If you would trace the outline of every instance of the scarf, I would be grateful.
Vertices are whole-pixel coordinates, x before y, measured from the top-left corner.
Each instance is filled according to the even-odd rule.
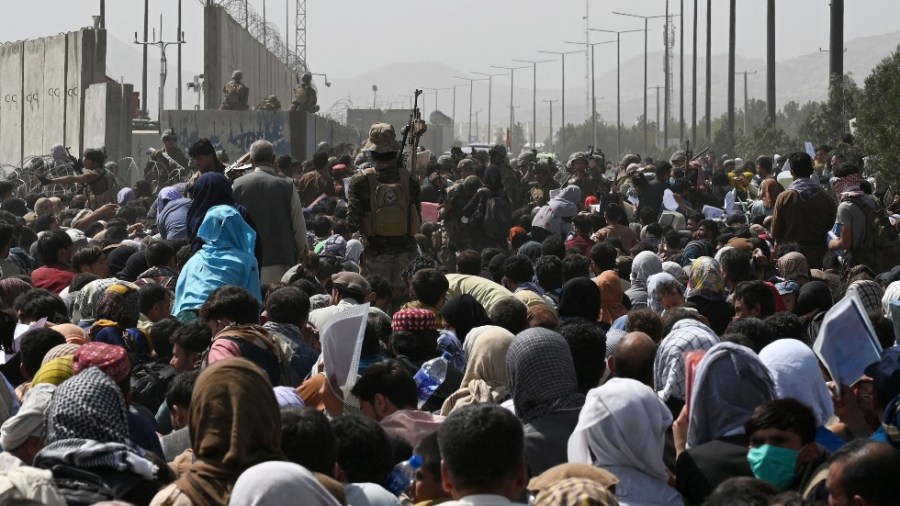
[[[643,251],[633,258],[630,277],[631,285],[630,291],[647,291],[647,279],[652,275],[662,271],[662,261],[657,255],[649,251]]]
[[[661,315],[664,310],[661,299],[660,287],[664,284],[669,285],[678,284],[678,288],[682,288],[674,276],[666,272],[661,272],[651,276],[648,280],[648,301],[650,309],[656,313]]]
[[[685,319],[675,323],[668,335],[661,341],[653,364],[654,382],[658,396],[664,401],[674,398],[685,401],[686,391],[684,354],[689,351],[710,349],[719,342],[717,335],[707,326],[701,322],[693,319]]]
[[[721,267],[718,261],[711,257],[703,256],[694,260],[691,266],[691,272],[685,297],[687,298],[698,295],[710,300],[721,300],[724,287],[724,280]]]
[[[100,326],[111,326],[110,322],[122,328],[132,328],[137,326],[137,322],[140,316],[139,296],[137,287],[130,283],[122,281],[117,281],[106,289],[102,295],[96,308],[95,316],[98,325],[104,321],[110,321]]]
[[[492,324],[483,306],[471,294],[463,294],[458,297],[449,300],[440,308],[440,313],[446,323],[453,327],[459,340],[464,343],[468,335],[472,328],[478,327]]]
[[[616,320],[627,313],[627,310],[623,304],[623,292],[619,276],[615,271],[609,270],[602,273],[597,279],[597,285],[600,289],[601,295],[602,306],[600,314],[600,321],[611,325]]]
[[[833,306],[834,302],[831,291],[825,283],[820,281],[811,281],[801,286],[796,304],[795,314],[799,316],[805,315],[814,311],[816,314],[827,311]]]
[[[778,399],[794,398],[812,409],[816,419],[817,426],[824,426],[834,413],[833,404],[816,356],[811,348],[799,340],[790,338],[776,340],[762,349],[759,354],[759,358],[769,371],[775,384],[775,389]]]
[[[597,321],[601,311],[602,301],[600,290],[589,278],[577,277],[570,280],[563,285],[557,309],[559,319],[582,318],[589,321]]]
[[[183,196],[182,192],[174,186],[169,186],[161,189],[156,200],[156,207],[157,213],[160,213],[167,203],[184,197]]]
[[[498,404],[508,396],[508,374],[506,360],[508,350],[513,340],[513,336],[508,333],[487,333],[475,342],[469,352],[461,387],[446,400],[441,409],[441,414],[445,416],[450,414],[455,409],[470,404],[481,404],[485,403]]]
[[[105,373],[97,367],[90,367],[60,384],[54,393],[52,403],[47,416],[47,434],[44,440],[48,445],[62,440],[90,440],[102,443],[118,443],[124,445],[131,445],[125,404],[120,387]]]
[[[839,196],[840,200],[854,197],[858,197],[864,194],[860,189],[860,183],[861,179],[859,173],[855,173],[842,177],[832,177],[829,181],[833,189],[835,194]]]
[[[271,334],[279,334],[293,343],[297,343],[304,342],[301,330],[297,325],[284,323],[280,323],[271,321],[267,321],[263,326]]]
[[[263,372],[250,361],[240,358],[227,358],[210,365],[198,376],[192,396],[189,420],[189,430],[195,461],[189,470],[176,481],[176,486],[197,506],[228,504],[236,480],[247,469],[262,462],[285,459],[281,449],[281,418],[273,387]]]
[[[301,497],[303,505],[310,506],[338,506],[338,502],[335,498],[320,482],[316,475],[298,464],[287,462],[265,462],[255,465],[244,472],[236,482],[231,497],[231,504],[246,506],[254,506],[280,504],[296,504]]]
[[[191,242],[192,251],[196,252],[203,245],[203,239],[198,237],[200,228],[208,211],[213,207],[223,205],[236,206],[233,194],[231,183],[223,174],[215,172],[207,172],[202,174],[192,186],[191,191],[192,201],[186,216],[188,236]]]
[[[514,403],[516,414],[524,424],[553,413],[576,411],[580,410],[584,402],[584,395],[577,392],[577,383],[573,360],[567,342],[559,333],[544,328],[532,328],[519,333],[511,344],[506,357],[510,394]]]
[[[39,468],[50,469],[59,464],[63,464],[82,469],[113,469],[119,472],[128,472],[138,475],[146,480],[155,480],[159,469],[157,465],[141,454],[139,450],[127,445],[119,443],[103,443],[87,439],[67,439],[54,442],[44,447],[35,457],[34,466]]]
[[[802,253],[796,252],[790,252],[778,258],[776,266],[782,278],[792,281],[800,282],[800,278],[805,278],[805,280],[809,280],[811,276],[806,257]]]
[[[820,189],[820,185],[811,179],[807,177],[794,179],[789,188],[789,190],[794,190],[799,194],[801,201],[806,201],[816,195]]]

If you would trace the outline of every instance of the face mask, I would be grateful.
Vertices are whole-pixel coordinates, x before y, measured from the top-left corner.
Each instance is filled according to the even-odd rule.
[[[676,182],[676,178],[672,177],[671,176],[668,180],[668,182],[670,186],[674,186],[675,182]]]
[[[787,490],[794,481],[796,464],[800,451],[769,445],[763,445],[749,450],[747,457],[748,461],[755,477],[771,484],[781,491]]]

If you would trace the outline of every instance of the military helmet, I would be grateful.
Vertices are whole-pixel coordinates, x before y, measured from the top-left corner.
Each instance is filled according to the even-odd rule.
[[[686,154],[684,150],[676,150],[671,156],[669,162],[674,165],[682,165],[686,157]]]
[[[177,135],[173,129],[169,128],[164,131],[163,132],[160,139],[164,141],[168,139],[177,140]]]
[[[524,151],[519,154],[517,158],[517,166],[520,167],[530,164],[535,163],[537,159],[536,155],[533,151],[529,150],[528,151]]]
[[[460,170],[465,170],[473,172],[475,171],[475,163],[472,159],[466,158],[458,162],[457,169]]]
[[[550,166],[550,162],[546,159],[538,160],[532,170],[533,174],[539,174],[543,173],[548,174],[551,172]]]
[[[448,155],[443,155],[437,158],[437,163],[440,168],[444,170],[450,170],[454,167],[454,163],[452,157]]]
[[[505,146],[501,144],[493,144],[490,148],[488,153],[490,157],[507,157],[507,150]]]

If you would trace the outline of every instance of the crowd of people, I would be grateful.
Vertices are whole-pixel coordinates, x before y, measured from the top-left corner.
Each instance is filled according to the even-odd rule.
[[[85,150],[82,173],[42,181],[69,186],[63,196],[12,196],[14,187],[0,182],[0,502],[8,505],[126,503],[141,505],[552,505],[892,505],[900,502],[900,386],[900,259],[894,217],[899,203],[863,175],[857,160],[827,156],[830,148],[743,160],[676,151],[667,162],[627,155],[617,164],[592,151],[573,154],[564,162],[531,150],[512,157],[501,145],[465,154],[459,147],[419,165],[404,162],[393,126],[374,124],[358,153],[340,153],[322,144],[306,162],[277,154],[272,144],[261,139],[228,171],[210,141],[202,138],[187,149],[194,171],[188,182],[157,188],[145,181],[121,190],[108,183],[102,150]],[[879,356],[852,385],[834,381],[814,348],[830,309],[845,297],[858,298]],[[356,307],[364,317],[361,342],[354,348],[355,333],[328,335],[329,325]],[[359,356],[324,358],[326,334]],[[356,368],[345,375],[329,368],[342,361]],[[427,382],[443,362],[436,389]],[[164,149],[179,149],[170,131]]]

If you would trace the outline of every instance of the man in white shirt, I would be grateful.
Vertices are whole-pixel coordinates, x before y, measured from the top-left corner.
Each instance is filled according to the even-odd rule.
[[[497,405],[478,404],[466,406],[454,411],[447,417],[438,432],[438,439],[441,457],[441,475],[443,487],[454,500],[443,504],[447,506],[506,506],[516,504],[527,482],[527,474],[524,453],[524,437],[521,423],[514,414]]]

